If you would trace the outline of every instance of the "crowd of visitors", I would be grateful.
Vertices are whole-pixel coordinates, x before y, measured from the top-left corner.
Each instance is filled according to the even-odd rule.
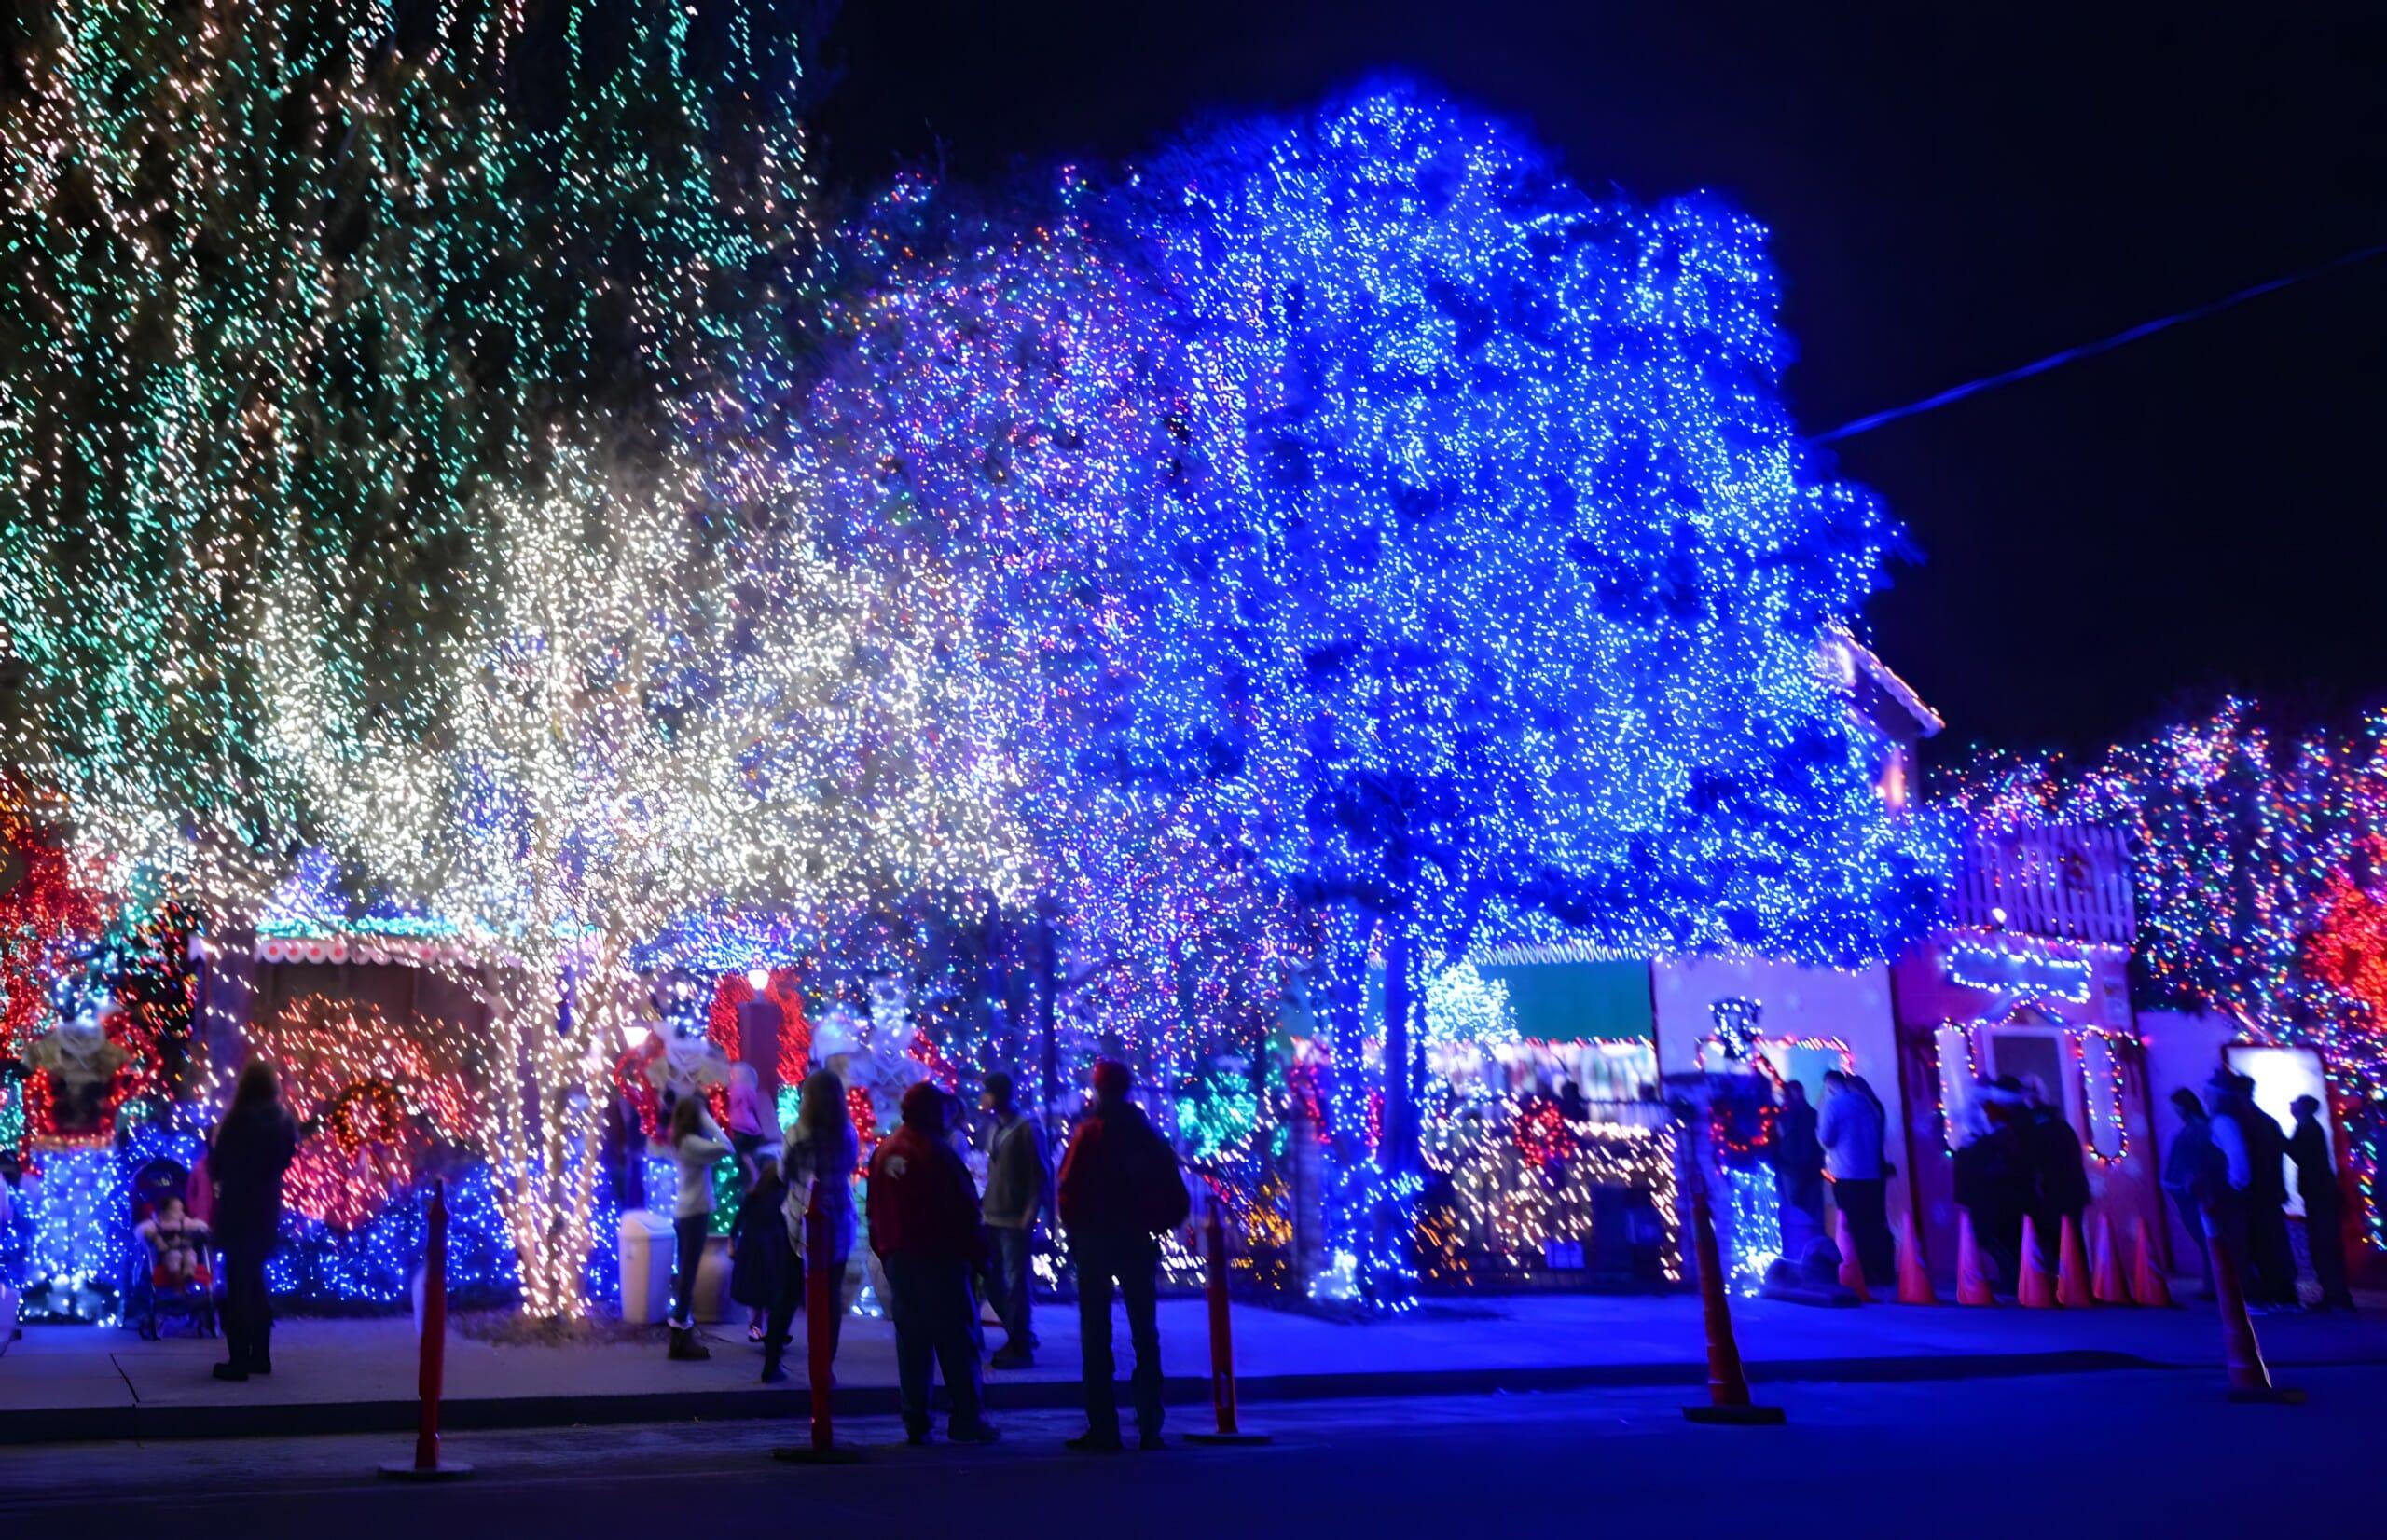
[[[872,1150],[862,1190],[868,1244],[896,1342],[899,1404],[908,1439],[923,1444],[931,1434],[931,1384],[941,1380],[950,1413],[946,1433],[955,1442],[989,1443],[1000,1436],[985,1415],[982,1366],[1016,1369],[1034,1364],[1031,1264],[1038,1232],[1056,1213],[1066,1227],[1079,1293],[1088,1429],[1069,1445],[1086,1451],[1122,1449],[1111,1317],[1113,1292],[1124,1305],[1136,1361],[1131,1381],[1139,1447],[1162,1444],[1161,1377],[1156,1313],[1161,1234],[1187,1222],[1191,1201],[1176,1152],[1132,1099],[1126,1066],[1106,1059],[1093,1066],[1086,1108],[1056,1175],[1042,1128],[1017,1107],[1011,1076],[989,1074],[981,1098],[987,1177],[982,1194],[966,1158],[970,1126],[959,1100],[929,1081],[912,1085],[900,1102],[901,1124]],[[680,1168],[670,1357],[708,1357],[693,1328],[697,1280],[714,1201],[711,1168],[734,1151],[741,1154],[744,1191],[733,1229],[732,1299],[762,1315],[753,1334],[764,1349],[763,1381],[788,1380],[784,1358],[809,1266],[829,1274],[832,1358],[849,1300],[845,1283],[859,1228],[852,1184],[862,1148],[839,1077],[824,1068],[804,1081],[795,1121],[775,1151],[742,1137],[763,1121],[732,1093],[733,1127],[726,1141],[693,1096],[673,1105],[669,1143]],[[1005,1338],[989,1357],[979,1323],[981,1302],[992,1309]],[[818,1210],[822,1249],[808,1253],[807,1219]]]
[[[2161,1180],[2186,1229],[2198,1244],[2201,1266],[2211,1286],[2214,1246],[2225,1246],[2235,1261],[2248,1306],[2259,1312],[2298,1307],[2297,1270],[2288,1225],[2288,1166],[2295,1167],[2297,1190],[2305,1210],[2307,1247],[2319,1292],[2318,1310],[2353,1309],[2344,1246],[2344,1204],[2315,1097],[2300,1096],[2290,1106],[2296,1130],[2288,1134],[2256,1104],[2253,1079],[2225,1068],[2212,1076],[2203,1103],[2185,1087],[2172,1096],[2183,1124],[2165,1153]]]

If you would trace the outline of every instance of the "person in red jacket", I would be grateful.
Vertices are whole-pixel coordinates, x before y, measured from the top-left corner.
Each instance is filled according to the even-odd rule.
[[[958,1442],[992,1443],[999,1434],[983,1417],[979,1363],[974,1340],[975,1306],[970,1280],[985,1255],[977,1197],[968,1169],[945,1141],[945,1095],[926,1081],[913,1085],[903,1097],[901,1128],[879,1144],[868,1166],[866,1196],[870,1245],[881,1262],[889,1288],[888,1312],[896,1332],[900,1407],[909,1443],[924,1444],[929,1438],[931,1361],[940,1364],[953,1408],[948,1435]]]
[[[1191,1205],[1176,1153],[1127,1094],[1133,1080],[1125,1064],[1104,1058],[1091,1069],[1092,1106],[1070,1141],[1058,1178],[1058,1204],[1077,1276],[1087,1431],[1067,1444],[1077,1451],[1115,1451],[1121,1449],[1111,1309],[1114,1279],[1125,1308],[1135,1355],[1133,1389],[1141,1449],[1162,1448],[1162,1383],[1156,1320],[1159,1234],[1184,1223]]]

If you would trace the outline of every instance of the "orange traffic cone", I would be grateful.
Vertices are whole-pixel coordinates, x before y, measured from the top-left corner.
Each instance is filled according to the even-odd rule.
[[[2132,1293],[2141,1306],[2169,1309],[2173,1301],[2163,1272],[2156,1265],[2145,1218],[2134,1218],[2135,1241],[2135,1263]]]
[[[1957,1270],[1957,1300],[1960,1305],[1976,1306],[1994,1306],[1998,1303],[1993,1287],[1983,1272],[1969,1210],[1960,1211],[1959,1247]]]
[[[2058,1304],[2055,1279],[2049,1270],[2033,1218],[2026,1216],[2023,1224],[2017,1291],[2018,1302],[2027,1308],[2053,1308]]]
[[[2094,1224],[2091,1247],[2092,1262],[2091,1292],[2097,1302],[2111,1305],[2127,1305],[2132,1303],[2114,1245],[2109,1216],[2100,1215]]]
[[[1720,1258],[1705,1181],[1701,1178],[1693,1188],[1692,1216],[1694,1250],[1702,1299],[1711,1403],[1682,1408],[1686,1419],[1697,1423],[1733,1424],[1772,1424],[1787,1421],[1782,1408],[1754,1404],[1731,1322]]]
[[[1936,1296],[1925,1258],[1910,1216],[1902,1215],[1898,1223],[1898,1275],[1897,1297],[1899,1303],[1936,1305]]]
[[[2275,1386],[2264,1363],[2244,1301],[2240,1273],[2232,1247],[2207,1224],[2217,1306],[2224,1331],[2229,1399],[2234,1401],[2300,1403],[2306,1398],[2302,1390]]]
[[[2089,1308],[2093,1302],[2077,1220],[2069,1215],[2061,1220],[2058,1285],[2059,1302],[2066,1308]]]
[[[1846,1213],[1842,1211],[1836,1216],[1835,1242],[1842,1258],[1838,1274],[1839,1284],[1854,1292],[1859,1303],[1870,1303],[1870,1297],[1861,1261],[1856,1249],[1851,1227]]]

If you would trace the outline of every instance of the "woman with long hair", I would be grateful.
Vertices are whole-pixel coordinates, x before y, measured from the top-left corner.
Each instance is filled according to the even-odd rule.
[[[206,1161],[214,1187],[213,1225],[225,1259],[223,1327],[228,1359],[213,1368],[215,1378],[237,1382],[271,1371],[269,1350],[271,1317],[264,1270],[278,1239],[284,1174],[294,1160],[303,1134],[280,1099],[278,1082],[271,1067],[262,1060],[251,1060],[239,1075],[231,1106],[214,1133]]]
[[[739,1062],[730,1066],[728,1085],[729,1141],[738,1160],[741,1215],[761,1176],[761,1162],[776,1162],[783,1141],[772,1100],[764,1093],[757,1070],[751,1063]],[[756,1309],[749,1312],[749,1341],[760,1343],[765,1338],[766,1310]]]
[[[674,1213],[676,1268],[673,1314],[670,1320],[669,1356],[675,1360],[703,1360],[711,1354],[697,1339],[694,1319],[695,1288],[714,1208],[713,1166],[733,1151],[697,1095],[686,1095],[673,1103],[669,1134],[678,1176]]]
[[[801,1088],[797,1118],[788,1133],[780,1166],[786,1189],[783,1211],[792,1245],[805,1266],[793,1269],[770,1311],[766,1339],[765,1380],[777,1379],[807,1269],[816,1264],[807,1246],[806,1217],[816,1199],[827,1225],[827,1255],[820,1260],[827,1271],[832,1307],[831,1336],[833,1357],[846,1311],[843,1282],[856,1239],[857,1224],[851,1182],[860,1161],[860,1140],[849,1108],[845,1085],[836,1072],[822,1067],[807,1077]]]

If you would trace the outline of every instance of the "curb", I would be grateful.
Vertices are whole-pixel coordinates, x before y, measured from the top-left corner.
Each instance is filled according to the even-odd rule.
[[[419,1423],[419,1402],[409,1399],[356,1402],[110,1406],[0,1411],[0,1445],[412,1432]],[[1589,1388],[1681,1387],[1705,1384],[1705,1366],[1686,1362],[1526,1367],[1421,1371],[1239,1376],[1238,1397],[1247,1402],[1290,1402],[1387,1397],[1544,1393]],[[447,1399],[440,1408],[444,1432],[493,1431],[691,1421],[800,1418],[808,1404],[800,1382],[781,1387],[586,1396],[531,1396]],[[1888,1383],[2182,1368],[2128,1353],[2081,1350],[2000,1354],[1780,1360],[1747,1365],[1756,1382]],[[1081,1386],[1073,1380],[990,1382],[987,1397],[990,1411],[1062,1409],[1081,1405]],[[851,1386],[836,1391],[835,1411],[839,1418],[893,1416],[899,1409],[894,1386]],[[1171,1406],[1208,1405],[1207,1379],[1174,1376],[1164,1381],[1164,1399]]]

